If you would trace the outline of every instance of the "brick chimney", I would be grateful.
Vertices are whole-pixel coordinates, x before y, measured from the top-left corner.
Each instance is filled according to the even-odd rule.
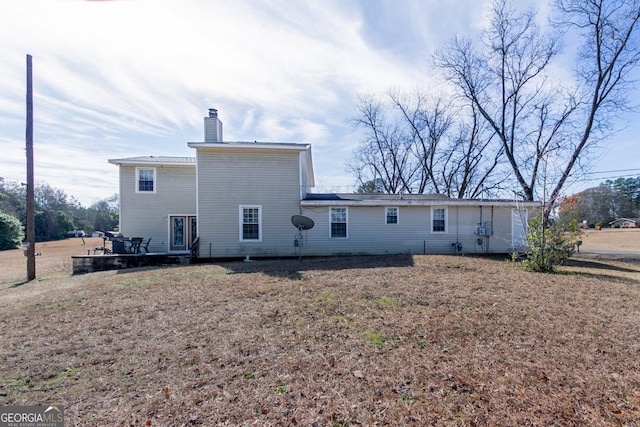
[[[209,116],[204,118],[204,122],[205,138],[204,142],[209,143],[222,143],[222,122],[218,118],[218,114],[217,109],[213,108],[209,108]]]

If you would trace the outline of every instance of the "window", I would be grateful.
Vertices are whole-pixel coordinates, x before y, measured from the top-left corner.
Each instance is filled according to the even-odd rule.
[[[330,220],[331,226],[330,233],[330,237],[335,238],[347,238],[347,208],[330,208]]]
[[[447,208],[431,208],[432,226],[432,233],[447,233]]]
[[[240,206],[240,241],[261,241],[262,236],[261,229],[262,222],[261,219],[261,206]]]
[[[155,183],[156,179],[156,168],[136,168],[136,193],[144,192],[155,193],[156,189]]]
[[[398,208],[396,207],[386,207],[385,210],[386,224],[398,224]]]

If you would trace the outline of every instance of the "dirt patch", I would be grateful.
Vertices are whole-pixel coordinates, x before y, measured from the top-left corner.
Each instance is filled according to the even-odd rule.
[[[640,267],[623,263],[608,264],[587,259],[557,275],[528,273],[502,260],[446,256],[398,256],[268,261],[107,272],[53,278],[0,289],[0,405],[14,405],[54,402],[64,404],[69,425],[293,425],[332,426],[365,425],[505,426],[521,425],[606,426],[637,426],[640,419]]]
[[[103,245],[103,238],[91,238],[85,237],[84,239],[80,238],[71,238],[57,241],[36,243],[35,251],[37,255],[36,258],[36,276],[38,279],[49,278],[53,275],[69,275],[72,271],[72,265],[71,256],[76,255],[86,255],[89,250],[92,254],[95,248]],[[23,249],[10,250],[0,251],[0,288],[4,285],[11,285],[24,282],[27,276],[26,269],[26,259]]]

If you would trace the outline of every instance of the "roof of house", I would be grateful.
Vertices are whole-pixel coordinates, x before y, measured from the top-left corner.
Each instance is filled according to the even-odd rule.
[[[306,159],[308,178],[308,184],[311,188],[315,185],[313,167],[310,144],[300,143],[264,142],[189,142],[188,147],[198,149],[238,149],[249,150],[253,149],[268,150],[290,150],[305,153]],[[197,161],[195,157],[154,156],[139,156],[135,157],[110,159],[107,162],[117,165],[146,166],[184,166],[195,167]]]
[[[373,200],[393,201],[400,200],[435,200],[450,199],[446,196],[441,194],[395,194],[373,193],[309,193],[305,199],[306,200],[331,200],[335,201],[344,200],[354,201]]]
[[[640,218],[626,218],[622,217],[614,220],[609,223],[610,225],[619,222],[632,222],[636,223],[640,222]]]
[[[394,205],[411,206],[409,205],[422,206],[436,205],[443,206],[488,206],[537,207],[541,206],[539,202],[526,202],[502,199],[463,199],[451,198],[445,195],[439,194],[392,194],[370,193],[365,194],[357,193],[307,193],[306,197],[300,203],[306,206],[337,206],[341,205],[360,206],[383,206]]]
[[[128,165],[163,165],[186,166],[195,166],[196,162],[195,157],[185,157],[163,156],[139,156],[135,157],[114,159],[109,159],[108,162],[112,164],[119,165],[123,164]]]
[[[304,143],[267,142],[260,141],[262,142],[255,141],[251,142],[247,141],[226,141],[222,142],[188,142],[188,146],[192,148],[210,148],[215,149],[228,148],[251,149],[285,149],[302,151],[310,149],[310,144]]]

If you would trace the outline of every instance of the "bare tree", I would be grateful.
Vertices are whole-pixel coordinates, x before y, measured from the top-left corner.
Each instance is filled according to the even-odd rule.
[[[548,195],[546,216],[553,209],[567,179],[578,164],[581,156],[593,141],[595,131],[606,129],[612,112],[619,111],[626,103],[621,91],[628,82],[629,73],[637,64],[639,57],[638,47],[633,39],[640,14],[640,0],[556,0],[564,24],[582,30],[584,43],[579,55],[580,63],[577,69],[577,84],[565,89],[549,78],[548,67],[558,54],[560,45],[558,36],[542,34],[535,22],[535,12],[529,11],[519,12],[511,6],[510,0],[496,0],[492,7],[492,19],[479,48],[469,40],[454,38],[447,47],[436,54],[436,63],[460,92],[477,110],[495,132],[520,189],[524,200],[534,200],[540,188],[549,185],[549,190],[541,188]],[[552,163],[555,176],[543,170]]]
[[[439,162],[441,166],[440,173],[447,196],[462,198],[479,198],[485,195],[491,196],[499,192],[501,184],[505,178],[499,167],[503,157],[503,148],[494,142],[495,132],[488,127],[472,104],[468,109],[472,112],[468,116],[464,116],[468,120],[461,123],[458,129],[458,134],[454,137],[450,148],[442,153]]]
[[[422,193],[431,192],[459,198],[477,198],[484,191],[489,193],[498,186],[495,173],[502,155],[502,149],[493,142],[492,131],[479,117],[474,108],[463,108],[441,98],[431,98],[418,90],[410,96],[396,91],[390,91],[388,95],[390,102],[386,105],[371,97],[363,99],[359,107],[360,116],[355,120],[356,124],[366,130],[366,140],[355,152],[348,166],[357,178],[360,191]]]
[[[509,0],[497,0],[493,5],[491,23],[485,34],[482,50],[478,51],[470,40],[454,38],[445,49],[436,54],[436,64],[444,70],[447,76],[489,124],[498,138],[525,200],[534,200],[541,159],[553,149],[562,145],[554,139],[558,136],[559,124],[566,119],[572,110],[558,113],[552,97],[543,91],[546,82],[544,70],[558,53],[559,45],[557,38],[543,35],[535,22],[535,15],[531,10],[519,13],[509,5]]]
[[[638,22],[640,18],[640,0],[557,0],[556,5],[562,13],[562,24],[579,29],[583,37],[576,73],[579,80],[585,106],[583,126],[573,147],[573,151],[550,197],[550,202],[554,203],[559,197],[566,181],[584,151],[590,142],[593,133],[608,129],[613,114],[626,108],[627,100],[625,93],[631,83],[630,74],[636,67],[640,58],[640,47],[638,39]]]
[[[430,187],[434,193],[443,193],[437,174],[436,168],[439,154],[442,149],[443,140],[451,128],[454,121],[454,112],[450,103],[445,103],[440,97],[430,102],[425,94],[419,92],[415,92],[415,101],[411,102],[409,98],[396,91],[391,91],[389,95],[393,106],[400,114],[402,127],[406,130],[410,140],[411,151],[419,165],[415,181],[417,193],[423,193]]]
[[[372,97],[361,98],[358,108],[359,116],[354,120],[356,127],[364,128],[366,137],[364,142],[355,150],[352,158],[347,167],[354,173],[360,188],[367,188],[374,182],[377,190],[381,187],[385,193],[411,192],[412,183],[417,169],[412,159],[409,141],[400,126],[396,124],[389,124],[386,118],[384,109],[380,102]]]

